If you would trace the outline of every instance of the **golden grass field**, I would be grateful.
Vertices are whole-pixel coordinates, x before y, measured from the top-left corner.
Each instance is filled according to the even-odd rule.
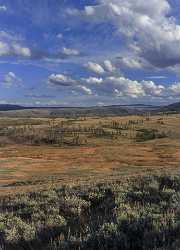
[[[114,121],[125,123],[130,120],[144,119],[144,125],[135,125],[133,132],[127,129],[126,134],[132,136],[120,136],[116,139],[104,138],[89,138],[86,145],[76,146],[66,146],[60,147],[56,145],[39,145],[17,144],[11,143],[3,144],[0,148],[0,189],[1,193],[29,190],[29,189],[42,187],[44,185],[81,181],[112,180],[120,178],[125,175],[144,174],[162,172],[169,172],[173,173],[180,172],[180,115],[174,114],[175,115],[151,116],[149,120],[136,116],[114,117],[100,118],[96,117],[88,118],[84,120],[77,120],[71,121],[71,126],[95,126],[100,123],[105,124]],[[48,118],[36,119],[4,118],[0,118],[0,127],[15,126],[23,126],[27,124],[35,124],[32,126],[39,128],[46,126],[51,122]],[[133,137],[133,133],[139,128],[154,128],[169,134],[168,138],[150,140],[143,142],[136,142]],[[56,118],[53,122],[58,126],[64,119]],[[0,137],[1,141],[5,137]]]

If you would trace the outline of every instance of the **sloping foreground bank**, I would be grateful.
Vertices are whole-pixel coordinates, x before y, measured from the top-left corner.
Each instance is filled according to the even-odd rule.
[[[158,176],[146,177],[132,178],[117,182],[105,184],[102,183],[93,185],[75,186],[65,186],[58,189],[51,189],[38,192],[29,193],[3,197],[0,198],[0,249],[12,250],[16,250],[26,249],[33,250],[85,249],[95,249],[146,250],[150,249],[173,250],[180,249],[180,177]]]

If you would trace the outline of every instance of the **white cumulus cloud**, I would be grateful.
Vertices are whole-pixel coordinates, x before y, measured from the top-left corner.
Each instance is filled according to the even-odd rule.
[[[117,69],[116,68],[112,63],[110,60],[105,60],[104,63],[104,67],[107,71],[112,73],[113,72]]]
[[[51,74],[48,79],[48,82],[55,85],[64,86],[70,86],[76,83],[76,81],[69,76],[62,74]]]
[[[88,62],[86,66],[89,70],[97,74],[101,74],[100,75],[105,73],[105,71],[103,67],[99,64],[94,62]]]
[[[80,85],[78,85],[77,88],[78,89],[83,92],[83,93],[88,95],[92,95],[92,90],[86,86]]]
[[[103,83],[103,79],[101,78],[94,77],[90,77],[88,78],[84,79],[86,78],[81,79],[87,83],[92,84],[99,84]]]
[[[100,0],[98,5],[85,8],[83,13],[90,22],[102,22],[105,20],[110,22],[115,26],[120,37],[126,38],[123,47],[120,43],[120,51],[130,53],[133,59],[137,56],[151,65],[158,68],[164,68],[180,64],[180,26],[174,16],[171,16],[171,6],[167,0],[153,0],[149,1],[139,0],[136,1],[132,0]],[[126,58],[123,60],[127,67],[136,68],[140,68],[140,63],[134,59],[129,60]]]

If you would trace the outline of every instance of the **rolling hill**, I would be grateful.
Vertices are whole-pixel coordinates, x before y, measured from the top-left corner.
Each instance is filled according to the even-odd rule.
[[[121,105],[99,106],[85,107],[26,107],[18,105],[8,104],[1,104],[0,107],[0,116],[21,117],[62,117],[66,116],[70,117],[77,116],[115,116],[126,115],[145,112],[150,111],[156,110],[159,107],[148,105],[141,104]]]
[[[180,112],[180,102],[176,102],[178,103],[175,103],[165,106],[160,109],[160,111],[167,112]]]

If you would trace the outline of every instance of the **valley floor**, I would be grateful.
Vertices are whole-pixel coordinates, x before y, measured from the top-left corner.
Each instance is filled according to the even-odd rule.
[[[6,189],[7,192],[11,191],[26,189],[49,183],[66,183],[70,181],[89,181],[98,179],[105,180],[116,179],[123,175],[131,175],[164,172],[180,172],[180,140],[158,139],[143,143],[129,143],[125,142],[118,145],[107,145],[105,144],[100,146],[63,148],[48,146],[35,146],[13,145],[0,148],[0,160],[1,164],[0,173],[0,189],[3,193]]]
[[[43,144],[32,145],[29,143],[12,143],[14,142],[3,143],[0,147],[0,194],[35,189],[48,185],[56,185],[71,182],[80,182],[106,180],[113,180],[121,178],[123,176],[165,173],[180,173],[180,129],[179,125],[180,119],[180,115],[160,115],[149,117],[130,116],[120,117],[107,117],[103,118],[95,117],[84,119],[64,119],[58,118],[54,121],[45,118],[31,119],[0,118],[0,123],[1,131],[10,131],[12,134],[12,127],[17,138],[22,135],[19,132],[23,131],[23,137],[31,130],[35,133],[35,139],[40,132],[47,133],[47,129],[52,129],[52,121],[54,132],[61,127],[64,121],[63,129],[71,129],[76,131],[81,125],[81,131],[88,128],[92,129],[101,127],[106,134],[104,136],[88,135],[86,144],[78,145],[55,145]],[[154,129],[167,134],[164,138],[155,138],[150,140],[136,141],[136,134],[144,129]],[[118,133],[119,129],[122,133],[114,138],[109,137],[110,133]],[[77,134],[84,137],[85,136],[82,131]],[[0,136],[0,142],[3,141],[5,136]],[[118,126],[124,127],[123,129],[115,128]],[[143,118],[143,124],[140,123]],[[69,141],[72,138],[67,137]]]

